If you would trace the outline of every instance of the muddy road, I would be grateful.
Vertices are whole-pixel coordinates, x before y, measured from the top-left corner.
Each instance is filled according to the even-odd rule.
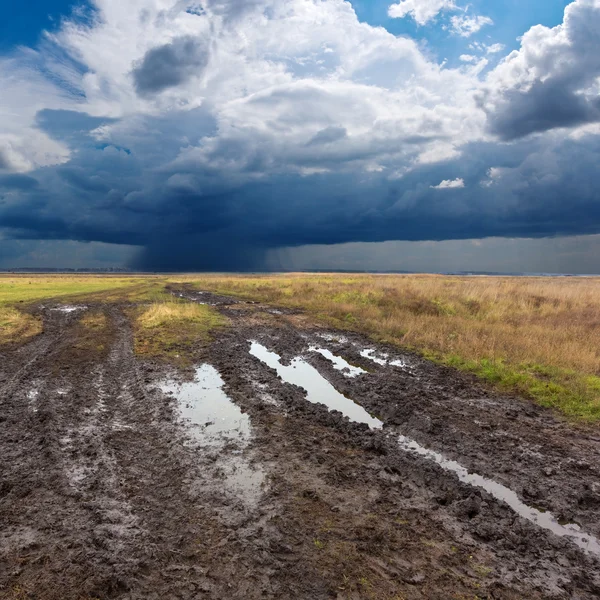
[[[556,599],[600,598],[600,432],[572,426],[525,400],[502,396],[468,377],[352,334],[317,327],[303,314],[180,288],[171,291],[192,301],[212,304],[231,321],[208,345],[198,343],[195,366],[178,370],[163,361],[135,357],[128,305],[95,303],[77,307],[48,302],[37,309],[44,318],[44,332],[28,344],[0,348],[0,598],[46,600],[259,599]],[[107,325],[98,331],[82,326],[81,317],[89,313],[102,315]]]

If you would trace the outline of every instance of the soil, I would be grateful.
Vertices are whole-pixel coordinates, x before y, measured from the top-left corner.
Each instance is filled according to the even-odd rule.
[[[181,417],[176,397],[160,390],[165,379],[192,380],[195,370],[134,356],[130,304],[98,303],[67,313],[51,302],[36,308],[44,320],[44,333],[24,345],[0,346],[0,598],[41,600],[268,599],[587,599],[600,597],[600,557],[522,517],[480,487],[466,484],[433,461],[401,448],[397,436],[403,435],[514,491],[524,503],[600,538],[600,435],[597,430],[575,426],[524,399],[501,395],[469,376],[371,342],[356,334],[322,329],[303,314],[205,293],[199,295],[185,287],[172,291],[194,301],[208,302],[229,318],[232,325],[215,332],[212,343],[199,342],[193,356],[219,370],[227,396],[250,418],[252,435],[248,444],[229,441],[217,447],[199,443]],[[249,353],[252,339],[278,353],[286,364],[301,355],[340,391],[383,421],[383,429],[374,430],[307,401],[304,389],[284,382],[274,371]],[[366,372],[350,379],[319,353],[309,351],[310,345],[325,348]],[[91,312],[105,315],[107,326],[96,329],[83,326],[80,319]],[[387,364],[378,364],[360,354],[368,348],[388,357]],[[406,367],[389,364],[402,359]]]

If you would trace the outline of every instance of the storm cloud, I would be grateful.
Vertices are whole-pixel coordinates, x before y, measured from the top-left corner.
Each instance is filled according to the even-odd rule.
[[[81,241],[141,247],[131,265],[148,270],[244,270],[264,268],[273,249],[360,242],[458,240],[492,237],[540,238],[600,233],[600,132],[597,128],[599,59],[592,50],[600,29],[600,0],[577,0],[567,7],[564,24],[555,29],[536,27],[525,34],[520,48],[482,76],[473,64],[450,69],[431,60],[414,41],[359,22],[350,4],[342,1],[274,0],[199,3],[139,1],[134,8],[116,0],[98,0],[95,22],[65,26],[53,40],[76,65],[62,64],[61,75],[69,80],[68,94],[51,76],[38,83],[54,99],[49,107],[42,104],[0,144],[14,153],[0,177],[0,230],[4,239]],[[17,60],[11,72],[29,73]],[[23,91],[13,86],[14,106]]]
[[[133,71],[133,76],[137,92],[141,94],[157,93],[171,87],[178,86],[194,76],[200,76],[208,61],[208,48],[206,42],[187,36],[177,38],[169,43],[149,50]]]
[[[578,0],[565,8],[564,23],[552,29],[539,25],[524,34],[520,50],[512,52],[488,77],[489,86],[481,96],[482,105],[488,116],[490,131],[509,141],[532,133],[596,122],[600,122],[600,91],[597,84],[600,73],[600,0]]]

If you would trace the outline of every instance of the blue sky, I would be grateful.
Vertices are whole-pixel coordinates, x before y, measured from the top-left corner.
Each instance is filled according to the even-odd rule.
[[[43,30],[57,28],[62,18],[70,15],[73,7],[78,4],[72,0],[33,0],[19,1],[11,0],[0,3],[0,51],[5,52],[18,45],[35,46]]]
[[[388,15],[389,0],[351,0],[359,19],[375,26],[382,26],[395,35],[404,35],[424,40],[441,61],[445,58],[454,63],[462,53],[470,53],[469,44],[476,40],[487,44],[501,43],[509,50],[517,49],[519,45],[518,38],[534,25],[541,24],[552,28],[562,22],[564,8],[569,4],[569,0],[472,0],[464,4],[471,7],[471,13],[489,16],[495,24],[485,27],[469,39],[457,38],[442,28],[448,19],[441,17],[424,26],[417,25],[413,19],[391,19]]]
[[[495,0],[387,0],[207,0],[94,0],[89,6],[65,1],[1,3],[0,9],[0,266],[128,265],[145,269],[235,269],[327,267],[432,270],[464,269],[600,272],[600,99],[600,0]],[[91,5],[97,18],[86,20]]]
[[[525,3],[521,0],[472,0],[469,4],[477,14],[484,14],[493,19],[495,25],[479,33],[474,39],[491,43],[502,43],[510,50],[518,47],[517,38],[532,26],[540,23],[551,27],[560,23],[568,0],[529,0]],[[16,45],[34,46],[43,30],[55,30],[62,18],[70,16],[74,7],[87,6],[87,2],[80,0],[27,0],[27,2],[4,2],[0,4],[0,51],[8,51]],[[412,19],[391,19],[388,15],[389,0],[352,0],[351,2],[360,20],[375,26],[382,26],[395,35],[405,35],[425,40],[441,58],[455,59],[461,54],[468,50],[469,41],[457,40],[441,28],[443,18],[426,26],[418,26]]]

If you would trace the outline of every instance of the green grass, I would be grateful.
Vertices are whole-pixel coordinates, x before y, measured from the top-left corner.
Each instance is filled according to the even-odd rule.
[[[427,358],[454,368],[473,373],[484,380],[504,390],[517,393],[535,400],[540,405],[560,411],[570,419],[592,423],[600,421],[600,401],[597,396],[600,389],[600,377],[588,376],[569,370],[534,364],[520,364],[512,365],[500,360],[481,359],[477,360],[468,360],[455,355],[443,356],[428,353],[424,353]]]
[[[72,276],[68,276],[0,277],[0,304],[31,303],[42,299],[81,295],[110,290],[122,289],[140,284],[140,279],[131,277],[93,276]]]

